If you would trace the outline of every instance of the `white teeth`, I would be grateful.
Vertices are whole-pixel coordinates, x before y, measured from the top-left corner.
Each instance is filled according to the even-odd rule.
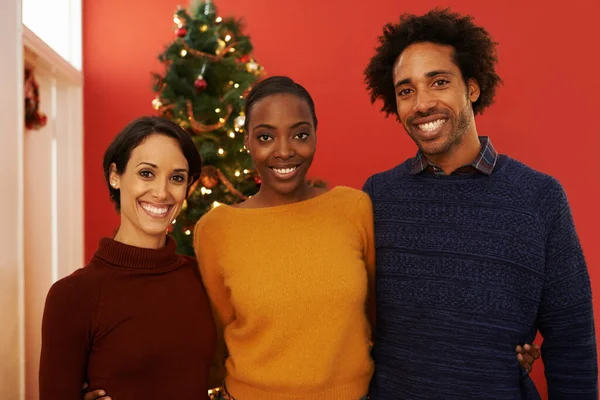
[[[274,171],[279,174],[288,174],[294,171],[295,171],[296,167],[291,167],[293,168],[287,168],[283,169],[273,168]]]
[[[167,213],[169,209],[169,207],[159,208],[145,203],[141,205],[145,210],[151,213],[159,215],[163,215]]]
[[[445,119],[438,119],[438,120],[423,124],[418,124],[419,129],[424,130],[422,131],[430,132],[434,131],[443,125],[446,121]]]

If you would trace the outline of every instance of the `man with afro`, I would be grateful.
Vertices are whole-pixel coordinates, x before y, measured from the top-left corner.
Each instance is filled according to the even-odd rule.
[[[435,9],[422,16],[403,15],[398,24],[385,25],[375,54],[365,70],[365,79],[372,102],[381,101],[384,114],[395,116],[418,147],[416,155],[392,169],[369,177],[363,188],[370,196],[373,202],[377,259],[377,313],[373,354],[376,367],[370,394],[372,400],[421,399],[540,399],[540,395],[525,369],[520,367],[514,352],[518,345],[532,342],[539,331],[543,337],[542,354],[550,399],[598,399],[598,366],[590,279],[565,192],[557,180],[496,151],[489,136],[479,136],[474,118],[492,104],[501,79],[496,72],[496,44],[485,29],[474,24],[472,16],[463,16],[446,9]]]

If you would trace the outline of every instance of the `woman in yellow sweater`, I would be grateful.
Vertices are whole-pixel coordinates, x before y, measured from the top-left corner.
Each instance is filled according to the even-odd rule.
[[[248,200],[234,206],[222,205],[213,209],[198,221],[194,234],[194,245],[205,287],[211,301],[216,321],[228,353],[222,345],[217,364],[225,363],[225,381],[217,399],[254,400],[366,400],[374,363],[370,356],[371,334],[374,319],[374,241],[371,202],[366,193],[347,187],[337,187],[328,191],[310,186],[305,178],[315,154],[317,120],[312,98],[304,88],[287,77],[271,77],[257,84],[246,100],[245,144],[262,179],[260,191]],[[531,353],[522,350],[518,357],[524,367],[530,369],[538,348],[531,348]]]
[[[205,286],[212,303],[217,321],[222,328],[228,352],[223,398],[242,400],[302,400],[306,399],[357,400],[366,395],[373,368],[370,352],[371,331],[366,306],[374,303],[374,246],[371,204],[368,196],[361,191],[345,187],[337,187],[329,191],[309,186],[305,178],[315,153],[317,120],[312,99],[304,88],[286,77],[272,77],[263,81],[252,90],[246,102],[246,146],[262,179],[261,188],[255,196],[235,206],[222,205],[209,212],[197,223],[194,234],[194,244]]]

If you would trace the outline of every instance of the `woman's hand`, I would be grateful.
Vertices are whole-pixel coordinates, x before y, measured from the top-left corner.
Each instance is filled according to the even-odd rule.
[[[529,372],[533,371],[532,370],[533,364],[540,356],[540,346],[536,344],[526,344],[523,346],[519,345],[516,347],[517,359],[522,367]]]
[[[89,391],[91,392],[86,392],[84,395],[83,400],[111,400],[111,398],[107,395],[106,394],[104,390],[98,389],[100,390]],[[88,384],[84,383],[83,388],[84,393],[88,388]]]

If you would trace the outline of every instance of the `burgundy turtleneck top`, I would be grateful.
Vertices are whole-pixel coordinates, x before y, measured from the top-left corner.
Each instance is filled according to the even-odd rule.
[[[82,383],[89,382],[89,390],[104,389],[114,400],[143,399],[199,399],[207,397],[209,365],[213,355],[216,339],[216,334],[210,306],[194,259],[175,254],[175,241],[168,236],[166,245],[159,250],[134,247],[106,238],[101,239],[99,247],[89,264],[55,283],[51,288],[47,297],[42,326],[42,345],[40,369],[40,400],[82,400]]]

